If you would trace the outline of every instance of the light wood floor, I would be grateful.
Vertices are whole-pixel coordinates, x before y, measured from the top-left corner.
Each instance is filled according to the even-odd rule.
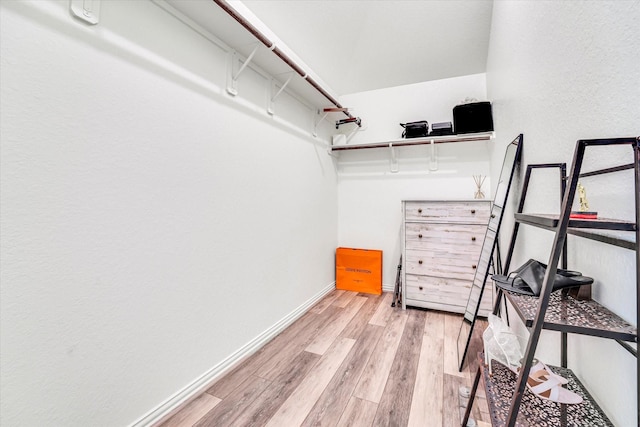
[[[226,375],[164,423],[161,427],[178,426],[273,426],[280,427],[321,425],[326,426],[405,426],[438,427],[461,426],[459,387],[471,385],[476,367],[476,357],[469,357],[464,372],[458,372],[456,343],[462,316],[434,311],[392,308],[390,292],[381,296],[334,290],[308,312],[261,349]],[[480,390],[472,415],[479,427],[489,425],[484,395]],[[487,325],[477,326],[470,354],[476,355],[481,345],[478,337]]]

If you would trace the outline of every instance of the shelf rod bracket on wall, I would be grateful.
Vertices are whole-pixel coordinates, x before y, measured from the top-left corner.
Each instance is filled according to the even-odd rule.
[[[392,143],[389,143],[390,155],[390,172],[395,173],[399,172],[399,168],[398,161],[396,154],[395,148],[394,148]]]
[[[431,171],[437,171],[438,169],[437,153],[436,152],[435,140],[431,139],[430,141],[431,151],[431,155],[430,157],[428,169]]]
[[[236,72],[234,72],[237,63],[240,61],[238,55],[237,51],[233,50],[230,53],[231,57],[229,66],[228,70],[229,81],[227,87],[227,91],[230,95],[235,96],[238,94],[237,87],[237,81],[239,77],[249,64],[257,52],[260,45],[256,42],[254,49],[252,51]]]
[[[267,110],[268,114],[273,115],[274,113],[274,105],[275,101],[285,89],[290,82],[293,78],[295,74],[294,72],[290,72],[287,80],[283,83],[278,91],[270,97],[269,104]],[[277,81],[274,79],[272,79],[271,92],[272,93],[274,92],[277,86]]]
[[[100,17],[100,0],[70,0],[70,10],[72,15],[90,25],[94,25],[98,24]]]

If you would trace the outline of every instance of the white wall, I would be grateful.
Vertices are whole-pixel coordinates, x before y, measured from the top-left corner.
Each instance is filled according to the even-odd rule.
[[[492,99],[497,135],[524,133],[523,164],[565,162],[570,166],[577,139],[639,135],[640,100],[640,38],[636,27],[640,17],[640,1],[558,1],[495,1],[487,76],[487,96]],[[593,394],[616,426],[637,425],[636,359],[613,341],[572,335],[569,339],[569,364]],[[608,246],[569,236],[569,266],[595,278],[593,297],[635,325],[636,321],[634,255],[632,251]],[[633,220],[633,172],[627,171],[583,180],[591,208],[604,217]],[[525,212],[559,212],[557,172],[539,172],[531,181]],[[512,266],[516,267],[529,258],[548,260],[552,233],[524,227]],[[631,148],[619,149],[609,148],[588,149],[584,171],[632,162]],[[548,363],[559,364],[558,333],[545,332],[537,355]],[[497,140],[493,154],[492,171],[498,171],[506,140]],[[513,223],[505,221],[504,230],[510,230]],[[505,246],[510,233],[501,236]]]
[[[338,155],[339,246],[383,249],[383,287],[393,289],[400,252],[401,200],[413,200],[472,199],[476,188],[472,175],[489,175],[489,151],[487,142],[462,142],[447,144],[439,144],[436,149],[436,163],[431,162],[431,148],[427,146],[405,147],[396,148],[399,172],[391,173],[389,149],[340,151]],[[347,95],[341,98],[342,104],[351,108],[354,115],[363,117],[363,130],[351,135],[350,143],[378,142],[399,139],[402,133],[401,122],[424,120],[431,122],[453,121],[452,108],[467,97],[486,100],[485,74],[473,75]],[[489,177],[483,187],[487,198],[491,198]],[[340,132],[349,133],[353,125],[344,125]]]
[[[150,2],[102,2],[101,23],[91,28],[71,17],[67,1],[4,2],[0,3],[2,64],[1,89],[1,367],[1,424],[9,426],[107,426],[130,425],[177,393],[212,375],[236,353],[330,288],[334,279],[334,250],[337,245],[337,197],[335,168],[323,145],[309,137],[311,119],[291,96],[281,96],[278,111],[290,111],[288,120],[301,131],[268,116],[260,102],[266,99],[262,77],[249,69],[240,80],[241,100],[231,100],[223,91],[226,75],[223,51]]]

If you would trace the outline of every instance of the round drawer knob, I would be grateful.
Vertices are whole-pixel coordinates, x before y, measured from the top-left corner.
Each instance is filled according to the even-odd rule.
[[[418,237],[421,238],[424,236],[421,234],[419,234]]]
[[[422,262],[424,261],[420,260],[418,262],[420,265],[424,263]]]
[[[491,217],[492,219],[496,217],[495,214],[491,214]]]
[[[475,208],[474,210],[473,208],[471,211],[471,214],[475,214],[476,212]]]
[[[422,213],[422,209],[418,209],[418,213],[421,214]]]
[[[421,286],[419,286],[419,290],[422,291],[423,289],[423,287]]]
[[[472,241],[476,241],[476,237],[475,236],[471,238]]]
[[[475,269],[478,267],[476,265],[472,265],[472,268]]]

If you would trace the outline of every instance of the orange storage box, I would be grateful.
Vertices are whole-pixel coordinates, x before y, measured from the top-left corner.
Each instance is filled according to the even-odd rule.
[[[382,292],[382,251],[380,250],[345,248],[339,247],[336,251],[336,289],[360,292],[380,295]]]

